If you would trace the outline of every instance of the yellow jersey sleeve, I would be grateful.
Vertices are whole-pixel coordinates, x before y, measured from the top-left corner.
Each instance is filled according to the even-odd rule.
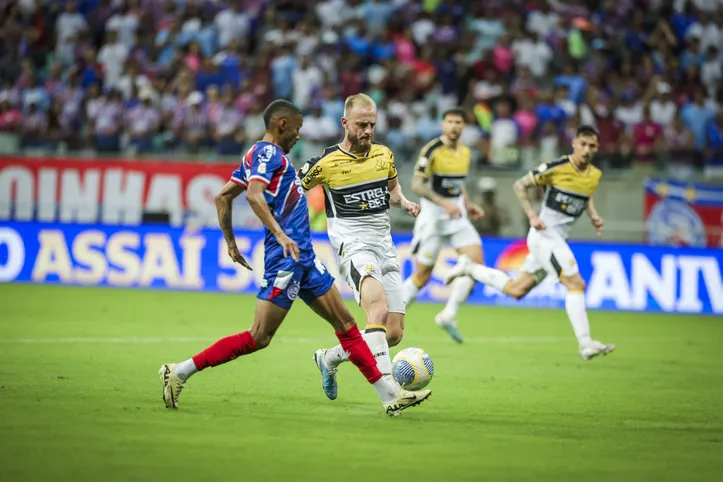
[[[389,171],[388,178],[391,182],[391,180],[396,180],[398,177],[398,172],[395,166],[395,162],[393,153],[392,153],[390,149],[389,154]]]
[[[548,186],[552,184],[556,169],[562,165],[566,165],[569,161],[565,155],[565,157],[556,161],[549,163],[541,163],[535,170],[529,171],[535,184],[541,186]]]
[[[427,179],[432,175],[433,171],[434,158],[436,149],[442,146],[443,144],[440,139],[435,139],[427,144],[420,152],[415,168],[415,174],[419,175],[426,179]]]
[[[299,172],[301,179],[301,185],[305,191],[309,191],[318,185],[324,184],[325,174],[321,161],[321,157],[316,157],[307,161],[302,167]]]

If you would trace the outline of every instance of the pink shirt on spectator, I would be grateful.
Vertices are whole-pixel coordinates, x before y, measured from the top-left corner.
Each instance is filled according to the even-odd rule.
[[[504,73],[509,73],[513,66],[515,60],[513,51],[500,45],[496,45],[493,50],[493,63],[496,68],[500,71]]]
[[[638,124],[634,127],[633,132],[634,142],[639,146],[648,146],[652,147],[655,141],[662,132],[661,126],[653,122],[645,122]]]
[[[0,115],[0,131],[6,131],[11,130],[18,126],[22,120],[20,111],[15,109],[8,109]]]
[[[415,46],[409,39],[401,38],[394,42],[395,44],[397,56],[400,61],[404,63],[412,63],[416,60],[415,51]]]
[[[529,139],[532,134],[537,126],[538,120],[534,113],[529,111],[523,110],[519,110],[514,114],[513,118],[520,128],[521,132],[521,137],[525,140]]]
[[[199,69],[200,65],[200,61],[197,55],[190,54],[184,57],[186,58],[184,59],[186,66],[195,72]]]

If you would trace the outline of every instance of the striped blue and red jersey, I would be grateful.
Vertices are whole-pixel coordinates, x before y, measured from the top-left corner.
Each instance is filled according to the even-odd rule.
[[[300,251],[300,263],[305,264],[313,261],[314,257],[307,204],[297,172],[280,147],[272,143],[262,141],[254,144],[244,156],[240,167],[234,171],[231,181],[246,189],[251,181],[258,181],[266,185],[264,196],[274,217],[288,237],[296,242]],[[265,263],[267,267],[274,259],[283,258],[283,249],[278,243],[274,235],[265,227]]]

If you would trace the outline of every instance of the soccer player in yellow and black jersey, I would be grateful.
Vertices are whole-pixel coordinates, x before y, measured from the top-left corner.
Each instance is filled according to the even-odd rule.
[[[587,213],[600,235],[604,222],[595,209],[593,195],[599,184],[602,172],[590,163],[598,148],[598,135],[594,128],[587,126],[580,126],[572,143],[573,153],[550,163],[544,163],[515,182],[514,189],[522,207],[529,219],[531,227],[527,239],[529,254],[525,260],[517,278],[511,279],[505,272],[473,263],[463,257],[447,276],[448,282],[464,275],[471,276],[478,281],[494,287],[519,300],[549,275],[556,277],[567,289],[565,304],[568,316],[579,344],[579,355],[586,360],[609,353],[615,349],[615,345],[602,343],[591,338],[584,294],[585,282],[580,275],[578,264],[566,240],[571,226],[583,213]],[[545,186],[543,205],[539,216],[532,207],[527,194],[528,187]]]
[[[446,241],[461,255],[467,256],[472,262],[481,264],[483,260],[480,237],[468,218],[479,219],[484,213],[482,208],[469,200],[465,186],[471,159],[469,148],[460,143],[459,139],[466,122],[466,114],[464,110],[457,108],[444,112],[441,123],[442,135],[428,143],[422,150],[418,159],[412,184],[412,190],[421,197],[421,212],[415,223],[412,247],[416,260],[415,272],[404,283],[405,304],[411,304],[421,289],[428,283],[442,247]],[[436,323],[447,331],[454,340],[461,343],[463,339],[457,328],[456,317],[460,306],[468,297],[474,286],[474,280],[467,276],[461,276],[452,284],[452,291],[446,306],[435,318]]]
[[[326,149],[321,157],[310,160],[301,169],[301,184],[306,191],[318,185],[323,185],[328,219],[328,235],[337,255],[340,272],[354,292],[354,296],[366,314],[366,329],[363,337],[371,349],[384,376],[390,376],[392,368],[389,347],[398,344],[402,338],[405,311],[401,273],[391,235],[391,228],[388,210],[392,205],[404,209],[409,216],[417,217],[420,206],[407,200],[398,181],[393,155],[390,149],[373,141],[377,112],[375,102],[366,94],[355,94],[346,100],[342,125],[345,131],[345,138],[341,143]],[[340,363],[347,360],[349,355],[340,345],[327,350],[318,350],[314,355],[314,360],[322,375],[322,386],[327,397],[333,400],[337,397],[336,371]],[[405,392],[411,399],[388,400],[388,404],[400,404],[399,410],[421,403],[432,393],[428,390]]]

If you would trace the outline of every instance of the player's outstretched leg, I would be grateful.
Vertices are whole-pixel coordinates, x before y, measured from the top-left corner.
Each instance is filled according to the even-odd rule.
[[[591,338],[588,316],[586,311],[584,291],[586,284],[578,272],[574,275],[570,276],[563,276],[559,279],[567,288],[567,293],[565,299],[565,308],[579,345],[579,352],[582,359],[589,360],[600,355],[606,355],[615,350],[616,346],[613,344],[606,344]]]
[[[177,409],[179,396],[189,377],[206,368],[220,365],[262,349],[268,346],[274,334],[283,321],[288,311],[265,300],[258,300],[253,324],[250,330],[222,338],[201,352],[186,361],[175,364],[163,364],[159,371],[163,386],[163,399],[167,408]]]
[[[384,329],[377,331],[373,328],[362,337],[351,314],[344,304],[336,287],[332,287],[329,291],[308,303],[311,308],[333,326],[340,343],[338,350],[360,370],[377,391],[388,416],[398,416],[403,410],[419,404],[431,395],[431,391],[427,390],[412,392],[400,389],[391,375],[391,361],[388,372],[381,371],[379,361],[375,357],[376,351],[371,343],[387,344]],[[338,364],[329,363],[326,355],[330,350],[318,350],[314,355],[314,360],[322,375],[322,388],[329,399],[335,399],[337,394],[336,375]],[[388,346],[386,350],[388,358]]]
[[[435,318],[437,325],[446,330],[453,340],[459,343],[463,343],[463,339],[457,327],[457,315],[460,307],[467,299],[474,288],[475,280],[468,274],[461,273],[449,282],[452,288],[448,301],[445,307]],[[458,250],[460,257],[466,263],[470,263],[481,266],[482,264],[482,253],[480,244],[476,243],[460,247]],[[474,232],[474,236],[478,239],[478,235]]]

